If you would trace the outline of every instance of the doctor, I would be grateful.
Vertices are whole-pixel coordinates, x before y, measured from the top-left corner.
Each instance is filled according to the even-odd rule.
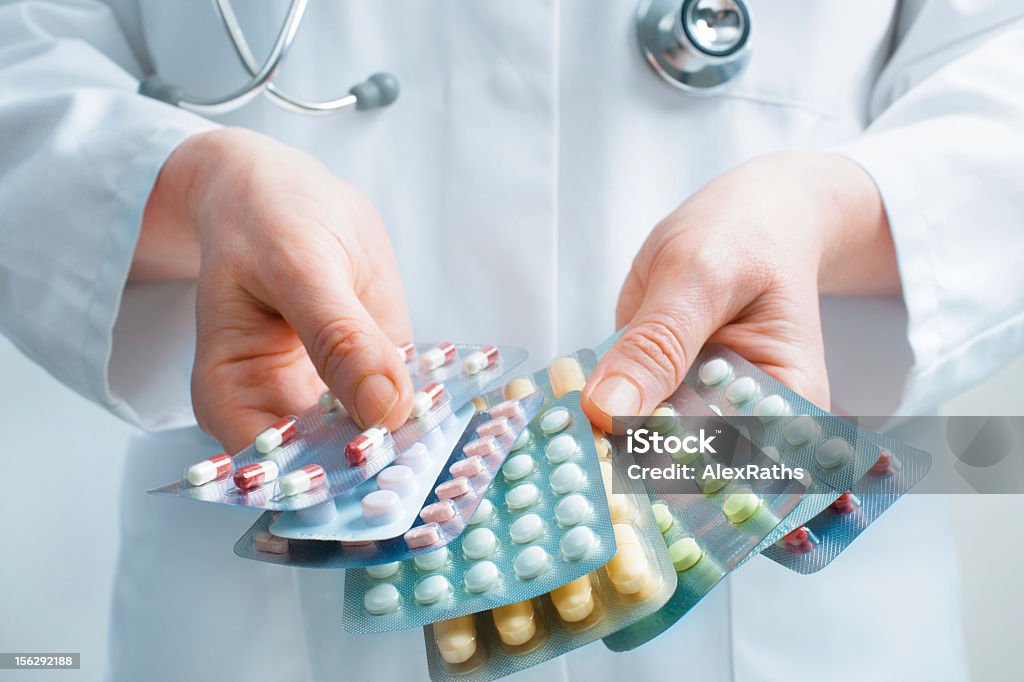
[[[633,2],[315,2],[275,82],[310,99],[334,97],[367,73],[387,69],[402,78],[401,99],[382,111],[303,118],[260,99],[213,121],[137,94],[138,80],[152,71],[201,95],[230,91],[246,78],[207,1],[38,1],[0,4],[0,324],[7,336],[69,386],[156,434],[137,437],[125,472],[121,553],[113,614],[112,679],[384,680],[426,676],[419,631],[356,638],[340,630],[341,577],[335,572],[300,571],[242,561],[229,552],[253,514],[148,497],[143,492],[219,446],[237,451],[275,416],[303,408],[328,384],[363,422],[396,425],[407,415],[412,392],[391,344],[405,338],[501,341],[527,347],[538,365],[555,354],[596,343],[620,323],[631,326],[586,387],[587,413],[605,427],[611,415],[649,410],[678,383],[697,350],[710,338],[727,343],[815,401],[860,414],[917,413],[977,382],[1019,351],[1024,335],[1020,160],[1024,153],[1024,33],[1018,2],[882,1],[858,4],[758,2],[752,61],[724,95],[688,98],[655,76],[636,50]],[[667,634],[631,654],[610,654],[599,643],[522,674],[521,679],[877,679],[962,679],[965,674],[947,510],[940,500],[906,499],[824,574],[800,578],[762,559],[750,562]],[[286,6],[237,7],[256,54],[268,52]],[[827,293],[878,298],[818,299]]]

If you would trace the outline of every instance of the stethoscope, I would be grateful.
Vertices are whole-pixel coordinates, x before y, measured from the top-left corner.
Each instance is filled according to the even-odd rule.
[[[728,85],[746,66],[750,57],[750,15],[744,0],[672,0],[641,0],[636,19],[639,44],[647,61],[660,76],[672,85],[690,94],[711,94]],[[353,109],[364,110],[387,106],[398,98],[399,81],[389,73],[378,73],[355,85],[344,96],[324,101],[308,101],[286,94],[272,82],[290,49],[308,6],[308,0],[291,0],[285,19],[266,60],[260,65],[251,51],[229,0],[213,0],[214,8],[226,31],[237,56],[250,77],[249,81],[232,92],[220,97],[206,98],[191,96],[178,86],[155,75],[144,78],[139,87],[140,93],[203,115],[216,115],[235,111],[262,94],[281,108],[300,113],[324,114]]]

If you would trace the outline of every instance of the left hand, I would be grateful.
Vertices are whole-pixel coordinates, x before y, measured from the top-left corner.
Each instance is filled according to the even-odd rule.
[[[711,181],[656,226],[637,255],[620,295],[616,313],[616,326],[629,325],[622,338],[604,355],[583,392],[584,407],[593,424],[610,432],[614,416],[646,415],[677,389],[702,346],[709,341],[724,344],[824,409],[830,402],[819,312],[820,293],[892,294],[900,290],[895,254],[881,198],[869,175],[854,162],[835,154],[788,152],[757,157]]]

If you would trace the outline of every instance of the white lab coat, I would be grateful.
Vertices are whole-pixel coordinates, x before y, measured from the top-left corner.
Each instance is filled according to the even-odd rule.
[[[652,226],[702,183],[755,154],[778,148],[836,149],[862,164],[875,177],[890,217],[904,289],[904,301],[827,301],[824,314],[834,401],[847,411],[867,414],[926,410],[998,368],[1024,345],[1024,245],[1017,229],[1024,202],[1018,165],[1024,147],[1024,41],[1019,2],[879,1],[856,4],[773,0],[754,4],[754,58],[730,95],[704,99],[686,98],[651,74],[634,45],[634,2],[314,2],[278,82],[301,97],[333,97],[375,70],[393,71],[402,81],[402,97],[386,111],[302,118],[260,100],[217,121],[258,129],[314,154],[368,195],[384,216],[404,274],[418,337],[497,341],[527,347],[537,367],[558,352],[595,344],[612,330],[615,297],[633,256]],[[90,0],[5,3],[0,14],[0,327],[19,347],[71,387],[143,427],[172,430],[135,440],[123,489],[123,540],[113,617],[111,676],[116,679],[407,679],[425,676],[420,632],[354,637],[340,630],[341,575],[292,570],[236,559],[229,547],[253,519],[252,513],[145,496],[143,490],[172,478],[215,446],[190,426],[188,379],[194,331],[191,283],[124,286],[144,203],[162,162],[182,139],[215,124],[134,94],[139,76],[153,69],[198,95],[220,95],[244,77],[207,1],[112,0],[113,10]],[[523,674],[520,679],[815,679],[961,679],[965,674],[947,508],[935,499],[903,500],[823,574],[801,578],[761,558],[749,563],[670,632],[632,654],[610,654],[599,643]],[[278,28],[285,2],[236,7],[256,53],[264,54]]]

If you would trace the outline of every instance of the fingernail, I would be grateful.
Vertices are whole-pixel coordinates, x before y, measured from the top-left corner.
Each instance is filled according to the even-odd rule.
[[[355,420],[364,428],[378,424],[384,420],[395,406],[399,398],[398,390],[390,378],[382,374],[371,374],[362,379],[356,387],[354,401]]]
[[[609,417],[634,416],[638,414],[642,403],[642,398],[639,388],[631,381],[621,376],[614,375],[602,379],[591,395],[592,400],[599,410]]]

